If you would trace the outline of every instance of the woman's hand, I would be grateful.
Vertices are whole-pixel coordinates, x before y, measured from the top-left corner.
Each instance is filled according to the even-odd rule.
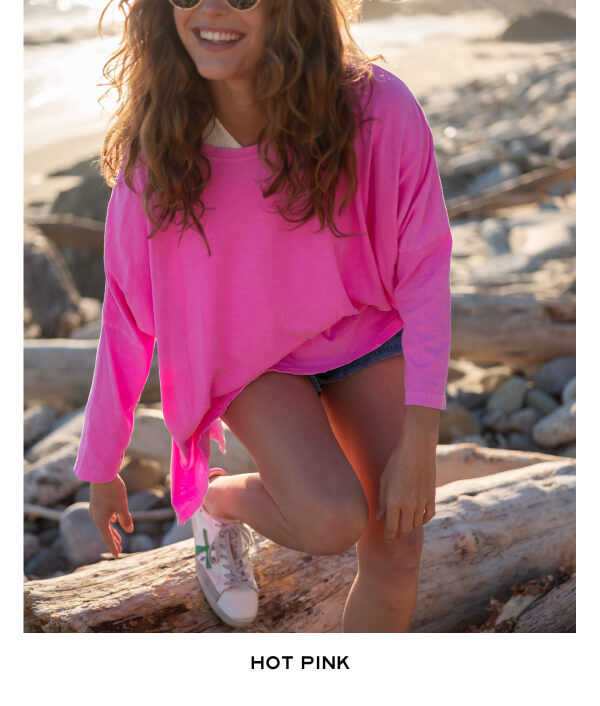
[[[91,483],[89,514],[98,528],[103,540],[116,559],[122,550],[120,536],[116,529],[109,523],[118,521],[126,532],[133,532],[133,522],[128,507],[126,488],[122,479],[118,476],[112,481],[104,483]]]
[[[414,406],[407,408],[407,413],[399,442],[387,463],[380,480],[377,520],[385,514],[384,540],[390,541],[407,535],[414,529],[426,524],[435,515],[436,465],[436,449],[439,433],[439,410]]]

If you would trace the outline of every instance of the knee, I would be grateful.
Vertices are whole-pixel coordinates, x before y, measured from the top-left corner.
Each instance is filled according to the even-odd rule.
[[[334,555],[342,553],[353,547],[368,525],[368,505],[364,495],[351,503],[342,504],[338,503],[325,509],[314,517],[306,536],[306,551],[311,554],[318,555]]]
[[[384,541],[382,527],[378,527],[377,531],[365,533],[362,538],[358,548],[359,570],[366,575],[371,577],[379,583],[384,583],[390,586],[398,586],[407,581],[412,582],[418,573],[422,554],[424,532],[422,527],[416,528],[407,535],[389,542]],[[383,520],[376,523],[383,525]]]

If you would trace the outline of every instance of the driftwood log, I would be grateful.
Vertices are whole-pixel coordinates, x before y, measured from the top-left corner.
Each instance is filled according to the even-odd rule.
[[[438,489],[436,516],[427,524],[419,584],[419,597],[410,631],[422,632],[457,632],[485,618],[490,596],[506,591],[512,584],[575,562],[575,460],[559,459],[476,479],[460,480]],[[192,539],[177,544],[88,566],[62,577],[25,582],[25,630],[35,632],[229,632],[233,630],[215,618],[196,583]],[[336,556],[313,556],[282,547],[255,534],[254,565],[261,594],[259,616],[248,632],[339,632],[344,602],[356,572],[355,548]]]
[[[576,624],[576,575],[574,574],[570,579],[551,590],[536,601],[517,617],[513,632],[575,632]]]
[[[65,404],[75,406],[84,405],[87,401],[91,387],[97,351],[97,341],[64,339],[33,339],[24,341],[24,399],[27,405],[40,404],[50,404],[59,408]],[[155,350],[150,372],[141,397],[142,402],[152,402],[160,399],[160,392],[157,355]]]
[[[452,297],[452,342],[451,357],[456,358],[465,357],[475,363],[504,363],[515,368],[532,368],[548,360],[563,355],[576,354],[575,294],[567,294],[554,298],[531,296],[513,296],[476,293],[455,293]]]
[[[541,200],[551,186],[561,183],[567,183],[574,179],[576,174],[576,159],[567,160],[559,160],[554,164],[543,167],[505,181],[500,185],[489,189],[475,197],[459,197],[448,200],[447,208],[450,221],[462,218],[483,216],[501,208],[505,208]]]
[[[47,237],[57,244],[85,250],[95,250],[103,253],[105,223],[101,221],[81,217],[70,214],[50,214],[42,217],[38,216],[26,216],[26,223],[36,227]]]

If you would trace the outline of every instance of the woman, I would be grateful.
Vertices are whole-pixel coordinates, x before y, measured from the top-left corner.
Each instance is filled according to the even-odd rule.
[[[258,591],[249,555],[250,527],[279,544],[311,554],[336,554],[357,545],[358,571],[343,610],[344,632],[407,632],[416,600],[424,526],[435,513],[435,459],[440,409],[444,409],[450,340],[449,266],[452,241],[429,127],[416,99],[400,79],[367,61],[349,37],[347,22],[363,3],[338,0],[120,0],[126,19],[121,50],[112,58],[112,84],[120,89],[120,102],[102,152],[103,173],[113,189],[107,215],[105,241],[106,286],[102,330],[75,474],[91,482],[90,514],[116,557],[122,542],[111,520],[133,531],[119,468],[131,434],[134,413],[157,345],[164,419],[173,439],[171,464],[172,500],[180,524],[192,518],[198,578],[211,607],[230,626],[250,625],[258,611]],[[222,468],[209,468],[210,438],[226,449],[221,418],[254,458],[259,472],[230,476]]]

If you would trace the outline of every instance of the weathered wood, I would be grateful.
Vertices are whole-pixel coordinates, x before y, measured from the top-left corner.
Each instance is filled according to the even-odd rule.
[[[562,355],[576,353],[575,295],[565,294],[558,298],[547,298],[532,296],[512,296],[477,293],[455,293],[452,297],[452,341],[451,354],[453,358],[465,357],[476,363],[504,363],[514,367],[535,365]]]
[[[447,211],[451,221],[462,218],[483,216],[498,209],[541,200],[546,194],[549,187],[555,184],[568,182],[575,178],[576,172],[576,159],[563,160],[551,165],[540,168],[506,181],[474,197],[459,197],[447,200]]]
[[[553,588],[535,602],[518,617],[513,632],[525,632],[529,633],[538,632],[576,632],[576,577],[574,573],[569,580]]]
[[[28,225],[36,226],[46,236],[57,244],[85,250],[94,250],[103,253],[105,223],[104,222],[72,215],[73,214],[51,214],[43,216],[26,216],[25,221]]]
[[[460,443],[458,444],[438,444],[436,451],[436,483],[438,487],[455,481],[486,476],[516,468],[522,468],[539,463],[551,461],[556,462],[563,458],[546,453],[484,447],[474,443]]]
[[[26,404],[50,404],[56,407],[66,404],[76,406],[85,405],[90,392],[97,351],[97,341],[65,339],[33,339],[24,341],[24,397]],[[160,399],[160,391],[157,354],[155,350],[151,368],[140,401],[152,402]]]
[[[490,596],[516,583],[575,560],[575,462],[570,458],[503,472],[483,478],[455,482],[438,489],[436,516],[427,524],[419,584],[419,595],[411,631],[442,632],[461,630],[485,616]],[[67,576],[25,583],[25,624],[28,631],[61,632],[232,632],[210,610],[196,582],[192,539],[177,544],[84,567]],[[356,572],[355,549],[336,556],[312,556],[282,547],[255,534],[254,564],[260,591],[260,613],[248,632],[339,632],[344,602]]]

